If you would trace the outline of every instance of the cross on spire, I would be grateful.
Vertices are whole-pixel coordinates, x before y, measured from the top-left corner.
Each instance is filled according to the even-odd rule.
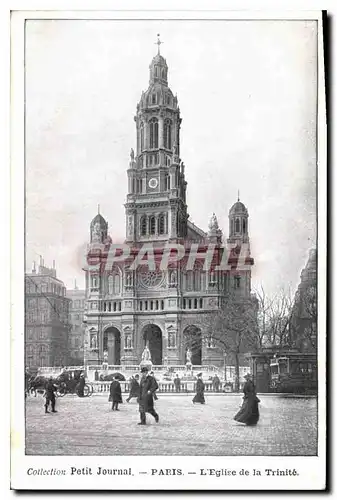
[[[157,42],[154,43],[158,46],[158,55],[160,55],[160,45],[164,43],[163,41],[162,43],[159,37],[160,37],[160,34],[157,34]]]

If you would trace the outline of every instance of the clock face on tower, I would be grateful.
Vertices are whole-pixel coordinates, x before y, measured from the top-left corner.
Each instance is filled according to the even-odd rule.
[[[158,186],[158,182],[157,178],[151,178],[148,183],[148,184],[150,188],[154,189]]]

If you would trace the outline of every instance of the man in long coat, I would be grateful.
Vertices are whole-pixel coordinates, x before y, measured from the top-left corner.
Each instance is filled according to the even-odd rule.
[[[119,403],[123,403],[122,397],[121,386],[117,376],[115,376],[110,386],[110,392],[109,401],[112,401],[112,410],[119,411],[118,406]]]
[[[176,378],[175,376],[173,383],[174,382],[176,392],[180,392],[181,388],[181,379],[180,379],[178,374],[176,374]]]
[[[76,387],[78,396],[80,397],[84,397],[85,378],[85,377],[83,373],[82,373],[80,377],[80,379]]]
[[[193,399],[193,404],[196,403],[206,404],[205,403],[204,393],[205,385],[202,379],[202,373],[200,373],[197,375],[196,390],[196,394]]]
[[[47,382],[45,388],[45,399],[46,397],[45,406],[45,413],[49,413],[48,407],[51,402],[52,412],[57,412],[57,410],[55,410],[55,401],[56,403],[55,397],[55,393],[57,389],[58,388],[54,385],[52,377],[50,377]]]
[[[148,374],[148,370],[145,366],[141,369],[142,377],[140,383],[140,392],[139,403],[140,421],[137,425],[146,425],[146,413],[150,413],[154,417],[156,422],[159,423],[159,416],[154,409],[153,395],[158,388],[158,384],[154,377]]]
[[[138,398],[136,399],[138,400],[140,392],[139,376],[137,373],[135,376],[131,378],[130,383],[130,390],[128,398],[125,400],[128,402],[134,397]]]

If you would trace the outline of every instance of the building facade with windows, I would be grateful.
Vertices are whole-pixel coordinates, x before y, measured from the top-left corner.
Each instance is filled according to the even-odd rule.
[[[55,268],[49,268],[45,267],[42,258],[37,271],[34,264],[32,272],[25,275],[25,362],[27,367],[58,366],[66,365],[68,361],[68,336],[70,327],[69,322],[69,304],[70,300],[66,297],[66,289],[63,282],[57,278]]]
[[[125,206],[126,224],[126,244],[130,251],[128,256],[109,266],[112,241],[108,234],[108,224],[99,212],[90,224],[90,244],[88,248],[88,265],[85,269],[87,305],[86,327],[87,359],[93,364],[107,356],[109,364],[139,364],[145,344],[150,348],[153,365],[170,365],[185,364],[191,337],[200,338],[200,342],[192,342],[192,361],[193,365],[210,364],[223,366],[224,354],[214,343],[210,336],[205,343],[202,339],[206,316],[216,311],[232,291],[249,301],[251,297],[251,267],[254,263],[250,253],[248,226],[248,210],[238,198],[229,211],[229,238],[224,242],[215,214],[211,216],[207,233],[189,220],[186,198],[187,183],[185,175],[185,166],[181,159],[180,142],[181,117],[178,102],[168,85],[168,67],[166,61],[159,52],[151,61],[149,87],[141,96],[134,119],[136,127],[136,153],[132,148],[127,172],[128,190]],[[181,245],[185,254],[183,258],[162,268],[162,260],[167,244]],[[134,259],[143,254],[146,247],[155,261],[152,267],[143,262],[134,269]],[[205,269],[205,256],[212,248],[213,252],[209,269]],[[227,266],[225,271],[217,271],[217,266],[225,261]],[[195,258],[193,265],[189,265],[189,258]]]
[[[73,365],[83,365],[84,361],[84,339],[85,327],[83,323],[86,306],[86,297],[85,290],[81,290],[76,287],[66,291],[66,296],[70,299],[69,308],[69,314],[70,328],[68,340],[68,364]]]
[[[317,348],[317,249],[311,249],[309,253],[309,257],[307,262],[301,273],[300,283],[295,295],[294,305],[292,311],[290,327],[291,342],[302,352],[316,352]]]

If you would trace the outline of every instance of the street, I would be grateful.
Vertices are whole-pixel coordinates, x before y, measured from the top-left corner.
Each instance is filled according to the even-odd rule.
[[[124,404],[120,405],[120,411],[112,412],[106,396],[95,395],[88,398],[79,398],[75,396],[66,396],[56,400],[57,413],[44,414],[44,399],[40,396],[35,397],[29,396],[26,400],[26,454],[33,455],[197,455],[210,455],[315,455],[317,434],[317,400],[313,398],[286,398],[270,395],[260,396],[260,420],[256,427],[248,427],[234,422],[233,417],[238,410],[243,397],[239,394],[206,395],[206,405],[192,405],[192,395],[167,395],[159,394],[159,399],[156,403],[156,409],[160,417],[160,422],[156,424],[152,416],[147,414],[147,426],[138,426],[139,417],[137,401],[133,398],[129,404],[125,402],[126,396],[123,396]]]

